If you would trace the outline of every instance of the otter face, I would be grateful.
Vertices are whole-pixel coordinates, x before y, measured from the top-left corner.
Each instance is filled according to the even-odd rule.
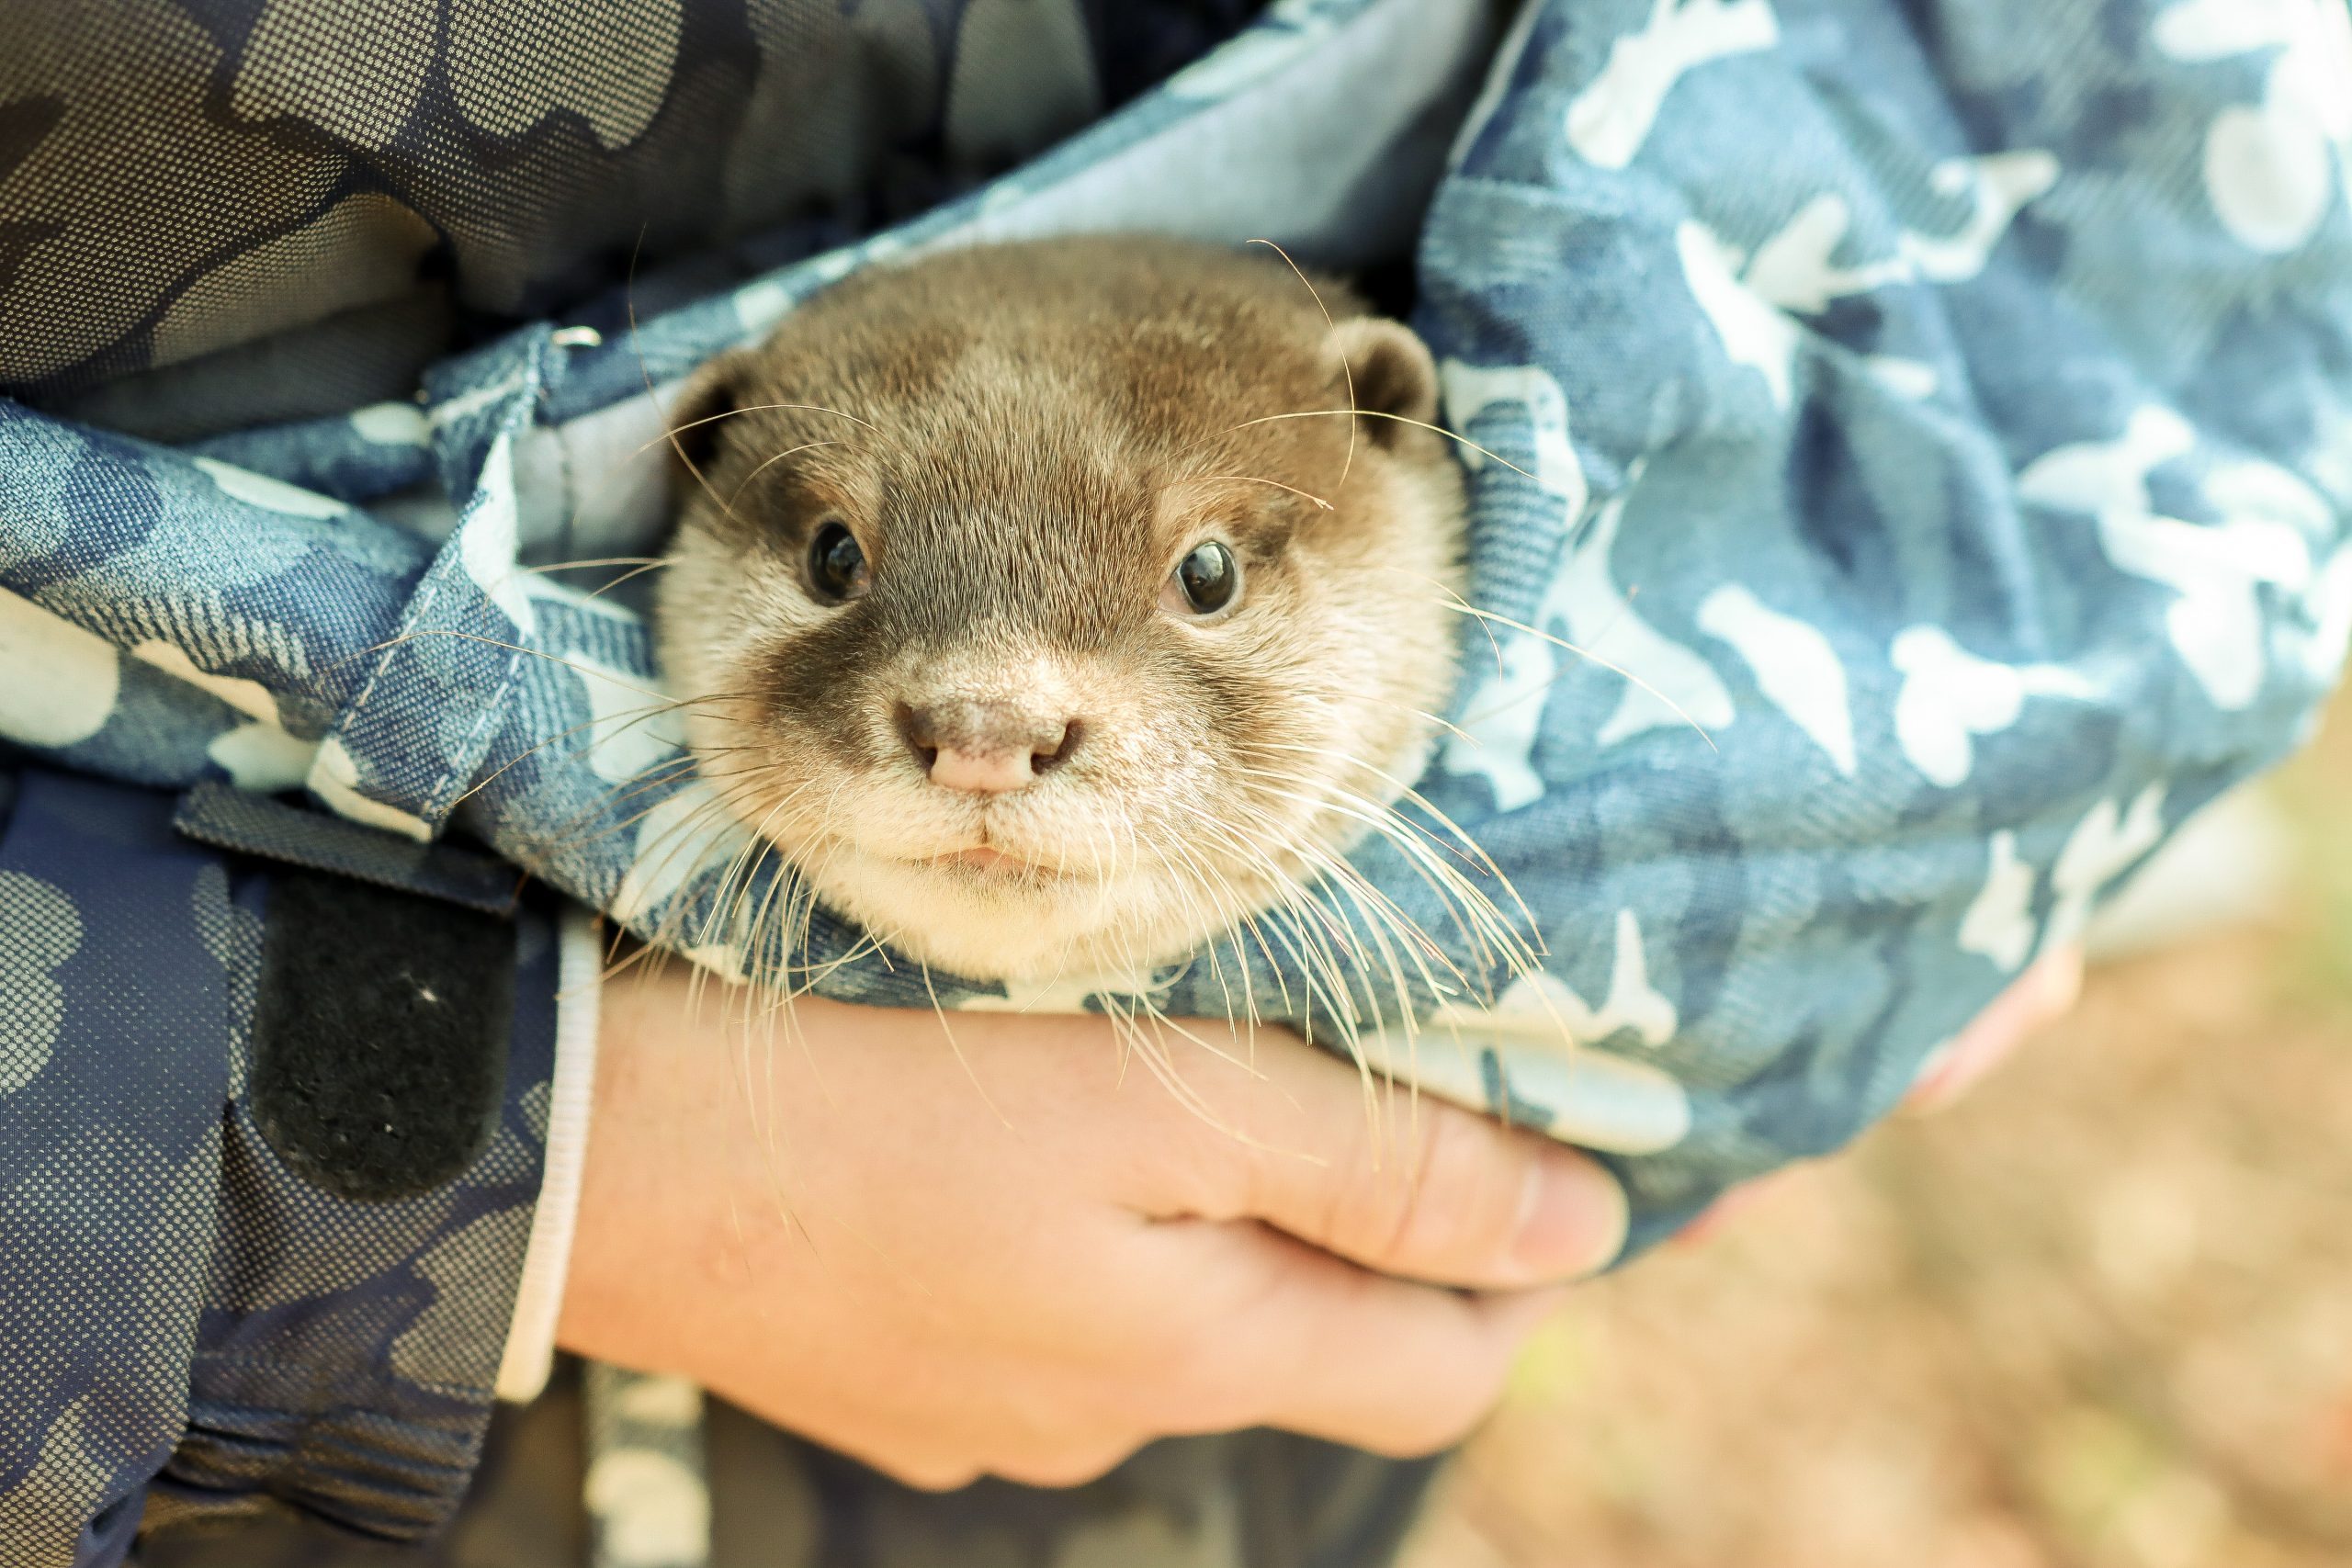
[[[713,365],[673,418],[686,462],[678,532],[660,591],[661,652],[702,771],[746,824],[779,847],[830,904],[913,956],[978,978],[1029,979],[1131,975],[1179,956],[1316,874],[1416,774],[1451,681],[1463,500],[1458,472],[1438,437],[1406,422],[1435,418],[1435,372],[1421,344],[1398,324],[1351,314],[1331,328],[1301,282],[1278,263],[1166,242],[1089,240],[967,250],[860,276],[801,309],[763,346]],[[1399,419],[1346,418],[1351,376],[1358,406]]]

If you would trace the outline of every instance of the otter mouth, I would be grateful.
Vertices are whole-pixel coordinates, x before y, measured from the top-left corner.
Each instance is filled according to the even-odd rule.
[[[996,886],[1068,880],[1072,876],[1069,871],[989,846],[981,845],[918,859],[911,863]]]

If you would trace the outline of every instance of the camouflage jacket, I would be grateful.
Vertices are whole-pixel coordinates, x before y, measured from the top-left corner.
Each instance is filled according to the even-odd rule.
[[[742,855],[649,707],[659,693],[639,617],[534,565],[642,552],[662,527],[661,411],[679,378],[854,268],[917,247],[1087,228],[1150,227],[1237,243],[1261,235],[1341,268],[1416,249],[1419,328],[1441,357],[1447,422],[1470,438],[1476,603],[1452,738],[1420,785],[1433,838],[1458,825],[1508,878],[1544,957],[1526,974],[1464,936],[1413,855],[1382,840],[1356,863],[1461,976],[1328,974],[1307,930],[1134,980],[1170,1011],[1222,1013],[1244,980],[1260,1010],[1609,1157],[1633,1194],[1640,1246],[1734,1181],[1838,1145],[1894,1102],[1927,1055],[2213,795],[2294,744],[2352,638],[2352,27],[2339,0],[1528,0],[1498,44],[1490,7],[1459,0],[1281,0],[1257,25],[1046,152],[861,240],[805,222],[661,274],[636,302],[548,283],[538,260],[407,191],[404,161],[455,136],[522,181],[480,186],[538,214],[651,204],[660,180],[719,178],[729,202],[764,188],[690,130],[714,102],[741,139],[775,125],[695,75],[704,6],[614,8],[650,33],[542,39],[487,86],[422,0],[369,92],[321,106],[302,96],[331,6],[269,5],[174,46],[216,61],[190,123],[269,126],[272,149],[341,159],[277,175],[300,198],[250,232],[143,235],[150,281],[105,333],[0,367],[26,401],[0,407],[0,729],[42,764],[163,791],[227,781],[377,830],[334,852],[370,876],[462,902],[480,883],[455,834],[704,964],[875,1004],[1132,1006],[1119,996],[1018,996],[910,968],[821,913],[790,952],[749,918],[789,869]],[[7,940],[60,1051],[11,1090],[51,1139],[0,1128],[0,1191],[81,1224],[63,1275],[31,1285],[0,1461],[0,1510],[54,1524],[60,1473],[105,1537],[166,1457],[191,1332],[145,1333],[102,1407],[76,1405],[74,1295],[98,1279],[126,1315],[168,1297],[107,1248],[207,1254],[195,1228],[127,1244],[124,1213],[176,1213],[96,1153],[106,1121],[56,1075],[135,1025],[61,980],[75,964],[156,926],[48,876]],[[266,355],[220,361],[222,302],[280,276],[311,343],[360,306],[313,277],[357,232],[382,253],[496,259],[448,308],[558,312],[422,371],[418,394],[226,431],[199,416],[215,385],[265,406]],[[220,1041],[172,1092],[151,1183],[212,1218],[237,1201],[206,1119],[234,1100]],[[13,296],[69,219],[4,208],[7,353],[31,318]],[[78,124],[74,96],[4,104],[17,182]],[[403,1330],[358,1312],[254,1353],[380,1354]],[[547,73],[567,48],[639,61],[628,82]],[[79,1209],[57,1199],[57,1158],[102,1159]],[[207,929],[163,871],[142,907]],[[616,190],[571,177],[595,152],[637,171]],[[229,825],[209,841],[288,859],[277,837]],[[28,787],[9,843],[48,844]],[[1000,95],[1082,116],[1109,99],[1094,98]]]

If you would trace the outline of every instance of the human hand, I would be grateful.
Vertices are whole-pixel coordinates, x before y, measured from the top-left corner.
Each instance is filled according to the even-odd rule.
[[[773,1043],[728,1021],[676,973],[606,987],[594,1121],[560,1338],[570,1349],[613,1362],[689,1376],[751,1411],[922,1486],[955,1486],[987,1472],[1035,1484],[1077,1483],[1160,1436],[1271,1425],[1398,1455],[1434,1450],[1460,1438],[1493,1403],[1522,1336],[1558,1299],[1551,1284],[1602,1267],[1623,1244],[1625,1200],[1600,1167],[1547,1141],[1401,1089],[1367,1094],[1356,1071],[1279,1030],[1238,1041],[1224,1024],[1186,1023],[1212,1050],[1162,1032],[1189,1109],[1095,1017],[956,1013],[951,1042],[933,1015],[803,1000]]]

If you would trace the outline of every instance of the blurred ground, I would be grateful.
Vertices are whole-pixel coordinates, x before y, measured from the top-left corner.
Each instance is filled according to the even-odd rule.
[[[2267,921],[2094,971],[2080,1010],[1943,1116],[1881,1128],[1848,1156],[1804,1172],[1708,1240],[1670,1249],[1584,1292],[1527,1357],[1513,1397],[1461,1462],[1408,1568],[2340,1568],[2352,1562],[2352,702],[2339,702],[2323,740],[2271,786],[2296,830],[2292,894]]]

